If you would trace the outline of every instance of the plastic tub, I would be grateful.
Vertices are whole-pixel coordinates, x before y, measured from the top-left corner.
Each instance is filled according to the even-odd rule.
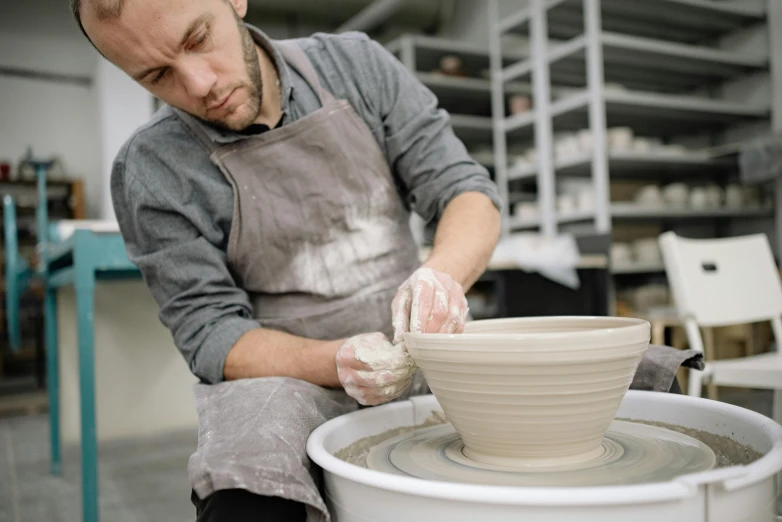
[[[773,522],[777,520],[777,474],[782,468],[782,427],[767,417],[745,409],[701,398],[643,391],[628,391],[620,406],[617,417],[670,423],[729,437],[765,455],[748,466],[737,466],[677,477],[670,482],[623,486],[572,488],[529,488],[464,485],[396,476],[355,466],[334,457],[333,453],[364,437],[380,434],[390,429],[421,424],[432,412],[441,410],[434,396],[429,395],[356,412],[331,420],[314,430],[306,447],[312,460],[324,470],[325,499],[335,522],[430,522],[435,519],[457,522],[524,520],[539,522],[628,522]]]

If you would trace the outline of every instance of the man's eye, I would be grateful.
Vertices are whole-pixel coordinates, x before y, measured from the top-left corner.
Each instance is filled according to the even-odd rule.
[[[208,34],[209,33],[205,32],[193,43],[194,44],[190,47],[195,48],[200,46],[207,40]]]
[[[168,70],[168,68],[164,68],[159,71],[157,75],[153,78],[152,83],[155,84],[159,83],[164,77],[166,74]]]

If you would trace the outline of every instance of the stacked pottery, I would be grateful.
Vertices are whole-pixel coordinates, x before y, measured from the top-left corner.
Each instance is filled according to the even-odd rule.
[[[603,451],[603,439],[632,381],[636,369],[650,342],[650,324],[640,319],[603,317],[538,317],[476,321],[468,323],[463,334],[406,334],[405,341],[409,352],[422,371],[430,388],[464,443],[464,453],[468,458],[489,464],[511,466],[543,466],[582,462],[599,457]]]

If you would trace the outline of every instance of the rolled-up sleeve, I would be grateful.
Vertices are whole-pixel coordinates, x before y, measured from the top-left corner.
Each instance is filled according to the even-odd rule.
[[[260,325],[252,319],[251,306],[247,294],[236,285],[227,265],[226,253],[203,235],[196,224],[182,212],[175,201],[168,200],[164,190],[157,193],[139,180],[139,169],[146,169],[142,179],[172,175],[164,161],[157,161],[151,154],[135,154],[132,161],[128,161],[126,150],[114,164],[111,181],[112,196],[115,212],[130,260],[138,266],[149,289],[160,308],[159,315],[161,322],[171,331],[175,343],[189,365],[192,372],[203,381],[213,383],[222,381],[224,361],[230,349],[244,333]]]
[[[438,101],[435,95],[405,68],[403,64],[378,43],[367,38],[365,42],[371,75],[366,79],[373,92],[365,94],[368,105],[374,104],[383,122],[388,156],[394,171],[406,186],[409,206],[426,221],[437,220],[449,202],[458,195],[467,192],[480,192],[489,197],[499,210],[502,206],[496,184],[492,181],[486,169],[472,159],[463,143],[455,134],[452,128],[449,114],[438,106]]]

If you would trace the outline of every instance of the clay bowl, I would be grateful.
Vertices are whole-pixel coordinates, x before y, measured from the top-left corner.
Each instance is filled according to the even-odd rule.
[[[493,465],[522,466],[545,466],[588,461],[603,454],[603,438],[631,383],[636,369],[650,342],[650,324],[643,320],[630,318],[598,317],[537,317],[475,321],[468,323],[463,334],[405,334],[405,340],[408,351],[422,371],[430,388],[465,445],[464,452],[469,458]]]

